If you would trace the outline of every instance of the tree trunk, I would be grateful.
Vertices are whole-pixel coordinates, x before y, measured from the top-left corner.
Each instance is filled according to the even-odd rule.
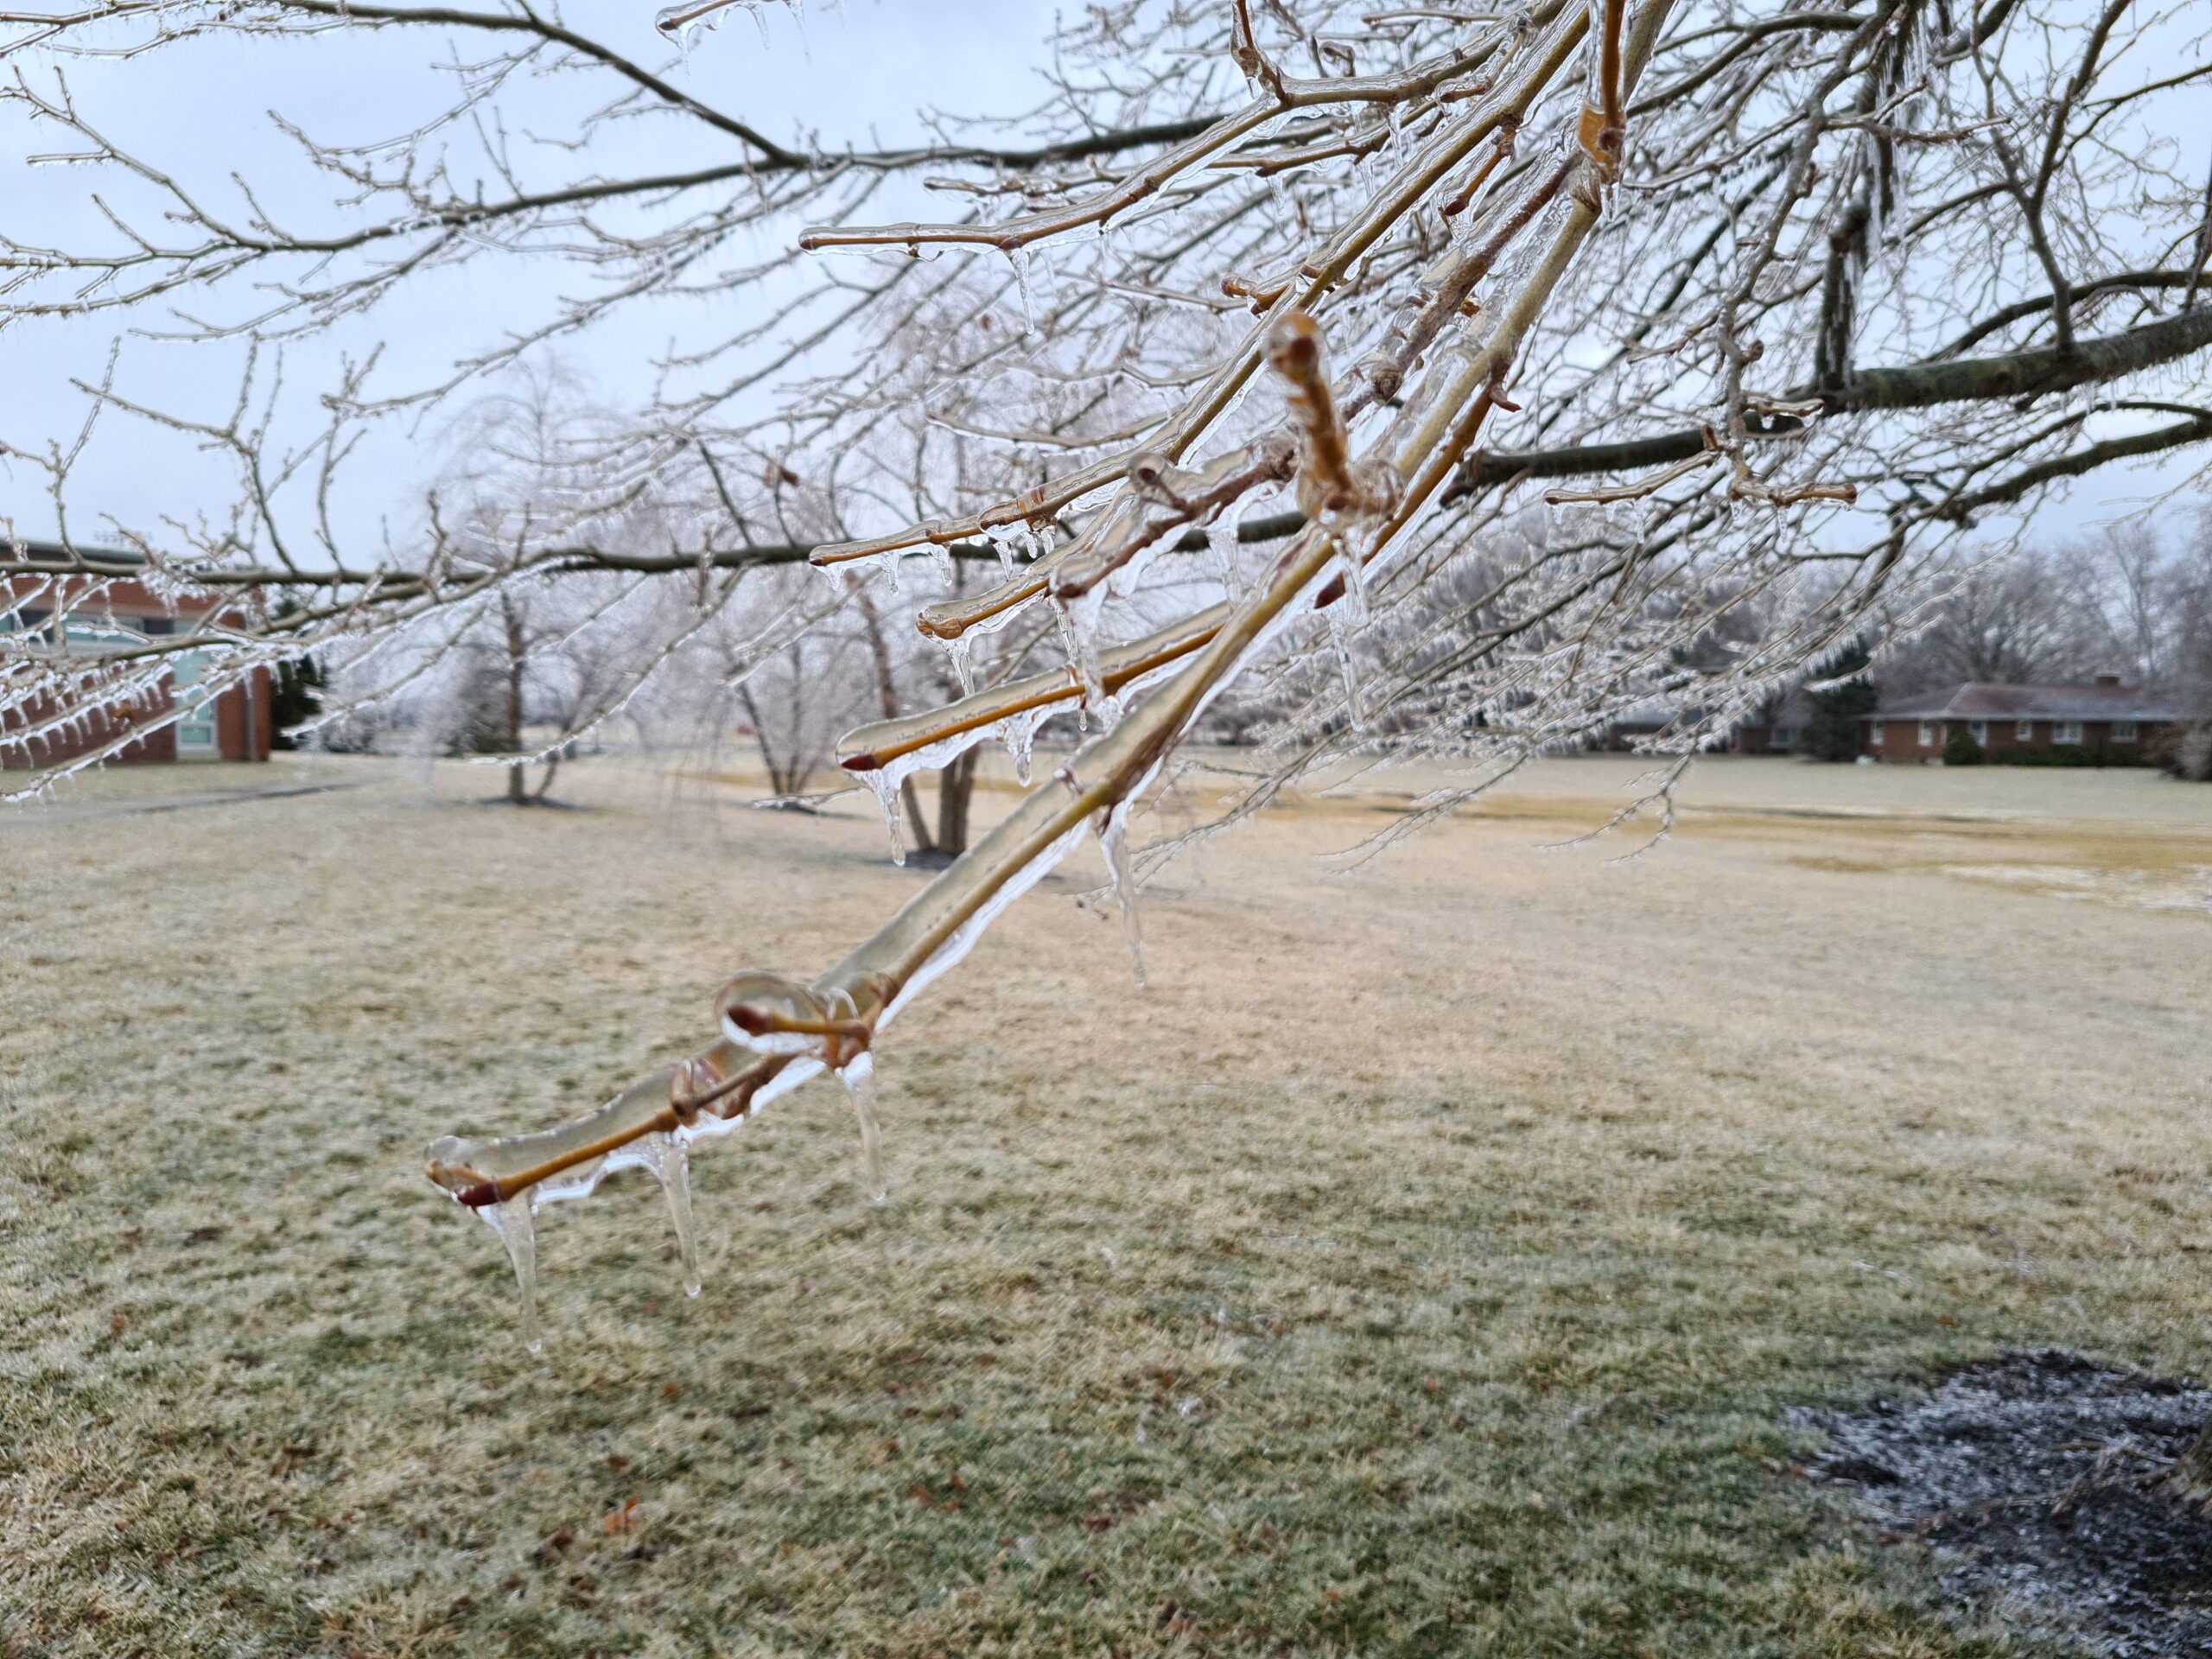
[[[932,850],[947,857],[956,857],[968,849],[970,808],[979,750],[972,747],[938,772],[938,820]]]
[[[506,692],[503,739],[509,753],[518,753],[522,748],[525,644],[520,618],[511,600],[503,591],[501,600],[505,623],[507,660]],[[525,765],[518,761],[507,766],[507,802],[518,806],[529,804]]]
[[[773,741],[749,687],[739,687],[741,702],[752,725],[757,748],[767,773],[771,797],[779,798],[789,793],[785,785],[785,772],[775,751]]]
[[[877,608],[864,583],[850,576],[846,581],[862,616],[876,677],[881,715],[885,720],[897,719],[901,713],[891,658]],[[900,796],[916,849],[924,855],[939,850],[920,804],[918,791],[911,775],[901,781]]]

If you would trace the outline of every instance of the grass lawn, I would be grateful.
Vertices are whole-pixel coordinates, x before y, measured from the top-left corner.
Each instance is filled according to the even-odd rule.
[[[270,768],[111,772],[0,826],[0,1654],[30,1656],[1249,1654],[1925,1656],[2046,1653],[1985,1611],[1947,1605],[1925,1555],[1878,1545],[1838,1500],[1800,1478],[1789,1406],[1861,1398],[1940,1362],[2048,1344],[2178,1372],[2211,1372],[2212,793],[2133,773],[1884,772],[1757,760],[1705,767],[1675,840],[1630,864],[1541,846],[1606,816],[1631,766],[1553,762],[1351,877],[1318,861],[1382,824],[1395,778],[1300,801],[1169,866],[1144,906],[1149,991],[1136,993],[1111,903],[1070,905],[1100,878],[1091,849],[1020,905],[879,1045],[893,1197],[868,1204],[849,1107],[817,1083],[694,1160],[707,1287],[687,1302],[659,1197],[635,1174],[539,1217],[546,1354],[524,1353],[498,1243],[419,1173],[431,1137],[539,1127],[699,1042],[719,978],[746,964],[815,974],[912,893],[865,796],[816,817],[743,810],[744,787],[581,764],[562,779],[578,811],[490,808],[491,772],[289,757]],[[226,802],[217,790],[329,786]]]

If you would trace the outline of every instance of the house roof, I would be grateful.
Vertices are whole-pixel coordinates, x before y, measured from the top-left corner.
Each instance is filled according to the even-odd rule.
[[[28,538],[15,543],[0,537],[0,568],[22,561],[56,562],[79,559],[101,566],[143,567],[144,557],[135,550],[79,543]]]
[[[2160,721],[2179,719],[2181,712],[2171,698],[2141,687],[2104,683],[2031,685],[1989,683],[1967,683],[1885,701],[1868,719],[2065,720]]]
[[[164,616],[197,619],[229,608],[236,601],[218,591],[175,588],[157,592],[143,575],[147,563],[140,554],[128,550],[28,539],[12,543],[0,537],[0,603],[39,600],[35,610],[40,620],[61,602],[90,624],[103,616],[132,619]],[[74,563],[83,566],[78,570],[54,568]]]

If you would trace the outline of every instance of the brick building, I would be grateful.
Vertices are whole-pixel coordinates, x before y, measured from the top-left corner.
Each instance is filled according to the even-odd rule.
[[[106,744],[122,726],[161,724],[110,758],[114,762],[266,761],[273,741],[271,679],[266,669],[212,697],[194,693],[207,659],[187,649],[170,658],[168,672],[151,705],[115,714],[96,714],[77,727],[22,736],[50,712],[39,707],[0,711],[0,767],[18,769],[56,764]],[[34,653],[67,648],[78,655],[129,648],[150,638],[188,634],[215,619],[230,600],[217,596],[164,601],[140,582],[124,577],[55,576],[27,568],[67,558],[63,549],[30,542],[14,557],[0,544],[0,632],[10,636],[10,645]],[[103,564],[118,556],[101,554]]]
[[[2082,749],[2091,760],[2129,763],[2144,760],[2156,739],[2180,716],[2174,702],[2103,675],[2089,684],[2026,685],[1973,682],[1891,700],[1859,721],[1859,753],[1883,762],[1923,764],[1940,759],[1952,734],[1964,732],[1993,760],[2010,750]]]

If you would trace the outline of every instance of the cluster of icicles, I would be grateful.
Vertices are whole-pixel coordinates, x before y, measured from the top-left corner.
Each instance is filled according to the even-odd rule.
[[[428,1147],[429,1178],[489,1224],[504,1245],[518,1282],[524,1338],[532,1354],[543,1350],[537,1308],[534,1212],[543,1205],[588,1197],[606,1177],[625,1169],[642,1168],[658,1182],[669,1207],[688,1297],[702,1293],[699,1252],[690,1182],[689,1148],[696,1141],[733,1132],[763,1106],[829,1070],[844,1084],[859,1118],[868,1190],[879,1204],[887,1196],[868,1022],[848,993],[820,994],[779,976],[753,970],[725,983],[715,1000],[725,1042],[682,1066],[648,1077],[589,1116],[545,1132],[481,1142],[447,1135]],[[550,1166],[555,1171],[511,1192],[514,1179]],[[640,1121],[662,1125],[635,1135]]]
[[[670,5],[655,14],[655,28],[661,35],[688,53],[701,35],[714,29],[731,10],[742,10],[753,16],[760,31],[763,45],[767,44],[769,37],[762,0],[683,0],[683,3]],[[791,0],[791,10],[804,28],[804,13],[797,0]]]
[[[848,960],[819,988],[758,969],[741,973],[717,993],[716,1011],[724,1039],[683,1065],[645,1077],[592,1114],[548,1130],[485,1141],[442,1136],[427,1148],[429,1179],[489,1224],[505,1249],[518,1285],[524,1339],[533,1355],[543,1350],[537,1308],[535,1212],[543,1205],[588,1197],[606,1177],[623,1169],[643,1168],[661,1185],[675,1232],[687,1295],[701,1294],[699,1253],[690,1183],[689,1149],[694,1142],[737,1130],[760,1109],[827,1071],[845,1087],[859,1121],[867,1190],[879,1204],[887,1196],[872,1041],[922,989],[960,963],[1000,914],[1059,864],[1093,827],[1099,834],[1118,893],[1133,960],[1139,946],[1126,839],[1127,801],[1062,835],[993,891],[912,971],[894,983]]]

